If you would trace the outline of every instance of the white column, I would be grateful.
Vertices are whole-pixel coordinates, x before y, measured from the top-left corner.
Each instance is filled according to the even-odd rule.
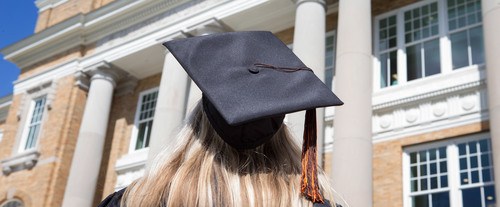
[[[303,61],[305,65],[311,68],[314,72],[316,76],[324,82],[325,76],[325,37],[326,5],[324,0],[296,0],[296,16],[293,46],[293,52]],[[288,114],[288,123],[290,126],[292,132],[298,143],[302,143],[305,117],[305,111]],[[317,134],[318,154],[318,163],[322,163],[322,159],[324,138],[324,108],[316,109],[317,113],[317,126],[318,130]]]
[[[189,95],[187,105],[186,116],[192,111],[202,96],[202,92],[199,88],[194,82],[195,81],[191,81],[189,88]]]
[[[155,112],[149,147],[147,166],[150,167],[153,160],[160,151],[166,147],[171,147],[177,144],[176,136],[182,126],[184,118],[187,113],[188,105],[193,103],[197,97],[201,97],[201,92],[195,84],[190,79],[185,71],[172,54],[168,53],[165,58],[163,70]],[[226,31],[225,27],[213,18],[199,25],[195,25],[183,32],[184,35],[191,36],[201,36]]]
[[[371,0],[342,0],[339,6],[338,35],[337,44],[335,90],[338,96],[346,104],[335,108],[334,133],[332,168],[333,187],[344,197],[349,205],[353,207],[372,207],[372,55],[371,47],[372,43],[371,28]]]
[[[149,145],[149,151],[147,165],[148,167],[159,152],[168,145],[173,146],[176,142],[175,138],[183,122],[187,101],[187,91],[190,79],[182,67],[172,54],[168,52],[165,57],[162,75],[158,95],[151,134],[151,139]]]
[[[500,128],[497,126],[500,126],[500,58],[497,57],[500,53],[500,29],[499,25],[500,15],[500,0],[482,0],[483,25],[486,63],[488,99],[490,122],[491,144],[492,142],[495,185],[496,199],[496,206],[500,206]]]
[[[88,207],[92,206],[96,188],[97,181],[100,169],[108,122],[109,115],[113,96],[113,92],[119,75],[112,70],[109,65],[105,64],[98,67],[87,72],[91,77],[89,90],[75,151],[74,153],[67,185],[66,188],[62,207]],[[108,68],[103,69],[99,67]]]

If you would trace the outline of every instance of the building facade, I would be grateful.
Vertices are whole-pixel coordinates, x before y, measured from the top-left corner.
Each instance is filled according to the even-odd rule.
[[[201,97],[201,93],[174,58],[160,43],[169,40],[231,31],[270,30],[285,43],[345,102],[344,106],[318,110],[320,164],[328,172],[337,191],[351,206],[400,207],[448,206],[453,207],[493,207],[500,196],[500,110],[500,59],[496,57],[500,52],[500,29],[497,25],[500,20],[500,1],[492,0],[316,0],[35,0],[40,12],[34,35],[1,50],[6,59],[16,64],[22,72],[15,82],[13,96],[0,99],[0,207],[27,206],[95,206],[109,194],[126,186],[143,174],[150,161],[159,151],[176,143],[175,137],[185,117]],[[301,137],[304,113],[288,114],[285,121],[296,137]]]

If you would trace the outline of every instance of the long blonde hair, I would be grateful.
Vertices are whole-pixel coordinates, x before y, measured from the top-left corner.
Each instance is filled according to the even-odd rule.
[[[199,103],[188,119],[178,137],[178,145],[172,154],[166,148],[155,158],[154,162],[144,176],[131,184],[124,193],[121,205],[129,207],[153,207],[164,206],[168,207],[191,206],[205,206],[212,207],[226,206],[230,207],[237,206],[312,206],[312,203],[300,195],[301,153],[299,146],[295,143],[284,123],[272,139],[266,143],[254,149],[246,150],[237,150],[225,143],[213,129]],[[318,169],[320,188],[325,198],[332,201],[333,195],[331,186],[323,170]]]

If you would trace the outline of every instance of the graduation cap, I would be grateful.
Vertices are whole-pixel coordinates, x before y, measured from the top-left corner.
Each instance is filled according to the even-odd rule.
[[[323,82],[282,42],[270,32],[259,31],[241,32],[222,33],[174,40],[163,43],[179,62],[203,93],[202,102],[204,110],[211,124],[220,137],[231,146],[237,149],[250,149],[261,145],[270,139],[279,129],[283,121],[285,114],[303,110],[307,110],[306,115],[302,156],[301,192],[308,199],[316,203],[323,203],[323,199],[318,187],[317,179],[316,144],[316,108],[343,104]]]

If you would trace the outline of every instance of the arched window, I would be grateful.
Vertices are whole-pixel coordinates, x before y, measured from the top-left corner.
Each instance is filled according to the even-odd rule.
[[[0,207],[24,207],[24,205],[21,201],[13,199],[11,200],[9,200],[0,205]]]

